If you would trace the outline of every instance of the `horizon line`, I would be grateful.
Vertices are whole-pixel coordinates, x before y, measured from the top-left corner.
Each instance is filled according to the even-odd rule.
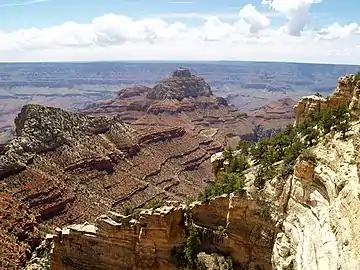
[[[360,64],[348,63],[340,63],[318,62],[316,61],[312,62],[290,61],[256,60],[94,60],[72,61],[63,61],[58,61],[0,61],[0,65],[7,64],[80,64],[103,63],[155,63],[153,64],[160,63],[175,63],[173,64],[182,63],[191,63],[189,64],[198,63],[268,63],[273,64],[277,63],[292,64],[302,64],[325,65],[331,65],[354,66],[360,66]]]

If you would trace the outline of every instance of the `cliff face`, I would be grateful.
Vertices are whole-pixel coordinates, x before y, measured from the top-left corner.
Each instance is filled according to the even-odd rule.
[[[355,134],[359,132],[359,125],[355,124],[353,128],[353,136],[348,141],[343,141],[336,137],[327,142],[323,142],[311,151],[316,155],[317,163],[314,165],[300,160],[296,165],[294,175],[287,180],[284,190],[288,189],[289,199],[285,211],[286,215],[281,228],[283,232],[278,235],[274,246],[273,263],[276,269],[292,264],[295,269],[360,269],[360,254],[358,250],[359,236],[357,212],[360,206],[360,201],[358,196],[359,188],[358,164],[359,160],[358,152],[359,139]]]
[[[319,95],[314,95],[302,98],[294,107],[296,118],[295,123],[300,123],[304,121],[310,114],[318,112],[325,109],[333,109],[345,104],[349,105],[350,109],[354,112],[358,111],[359,107],[359,99],[360,89],[359,91],[360,84],[358,80],[355,75],[346,75],[346,76],[339,78],[337,87],[332,94],[328,97],[323,97]]]
[[[249,198],[233,196],[225,196],[212,200],[206,204],[193,204],[189,206],[178,204],[167,206],[154,210],[143,210],[137,219],[122,216],[112,212],[98,218],[95,225],[86,224],[70,226],[59,231],[54,238],[55,246],[52,255],[52,269],[78,269],[85,266],[92,269],[179,269],[174,260],[174,250],[184,244],[186,240],[186,232],[188,228],[185,223],[185,217],[192,216],[192,223],[200,233],[201,243],[199,249],[208,252],[219,252],[230,255],[233,259],[234,264],[249,267],[260,267],[264,269],[270,269],[273,240],[276,233],[275,223],[261,217],[261,205]],[[223,226],[224,230],[219,230],[219,226]]]
[[[173,73],[172,76],[162,81],[149,91],[146,97],[150,99],[161,100],[172,99],[181,100],[185,98],[194,97],[206,96],[208,97],[212,95],[210,86],[206,83],[204,79],[198,76],[192,75],[188,69],[180,68]]]

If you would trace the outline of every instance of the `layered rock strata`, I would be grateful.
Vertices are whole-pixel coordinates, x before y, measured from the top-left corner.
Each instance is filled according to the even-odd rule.
[[[89,224],[73,225],[58,231],[54,239],[55,244],[52,255],[52,269],[77,269],[84,267],[95,269],[179,269],[174,260],[174,251],[186,242],[186,232],[190,225],[185,223],[185,219],[192,218],[191,225],[196,227],[199,232],[201,241],[199,250],[210,252],[220,252],[231,256],[235,265],[246,267],[257,267],[261,269],[271,269],[271,257],[273,241],[276,233],[275,223],[270,219],[261,218],[262,205],[251,199],[234,196],[224,196],[212,200],[205,204],[196,203],[189,206],[182,204],[175,203],[153,210],[143,210],[136,219],[110,212],[106,215],[99,217],[94,225]]]
[[[173,73],[170,77],[161,81],[152,88],[141,86],[135,86],[121,90],[117,97],[111,100],[95,104],[82,112],[96,116],[111,115],[116,116],[121,121],[126,123],[140,125],[144,124],[163,125],[163,124],[181,126],[188,130],[192,130],[198,133],[205,132],[210,128],[214,130],[212,137],[224,144],[233,138],[237,142],[240,138],[256,140],[254,131],[255,126],[254,121],[248,117],[248,115],[228,105],[224,98],[214,96],[209,85],[199,76],[193,75],[188,69],[180,68]],[[266,129],[271,128],[269,124]]]

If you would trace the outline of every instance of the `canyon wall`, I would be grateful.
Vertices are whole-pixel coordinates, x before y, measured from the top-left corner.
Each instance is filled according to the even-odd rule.
[[[151,209],[141,211],[137,217],[124,216],[111,212],[98,218],[94,225],[89,224],[73,225],[60,230],[54,238],[55,244],[52,255],[52,269],[78,269],[82,267],[89,269],[179,269],[174,260],[174,252],[185,243],[187,232],[191,226],[195,226],[200,235],[201,243],[197,251],[218,252],[232,256],[234,264],[249,267],[261,267],[261,269],[270,269],[273,242],[277,231],[275,222],[270,218],[261,216],[263,206],[256,201],[244,196],[235,196],[231,195],[215,198],[204,204],[194,203],[189,206],[171,201],[168,206],[164,206],[155,210]]]

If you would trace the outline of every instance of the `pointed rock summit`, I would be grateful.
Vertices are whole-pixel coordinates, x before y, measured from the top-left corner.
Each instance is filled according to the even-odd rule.
[[[185,98],[205,96],[208,97],[212,95],[211,87],[205,81],[202,77],[191,74],[190,70],[183,67],[181,67],[173,72],[172,76],[169,77],[163,80],[152,89],[148,93],[147,98],[151,99],[162,100],[170,99],[182,100]]]

